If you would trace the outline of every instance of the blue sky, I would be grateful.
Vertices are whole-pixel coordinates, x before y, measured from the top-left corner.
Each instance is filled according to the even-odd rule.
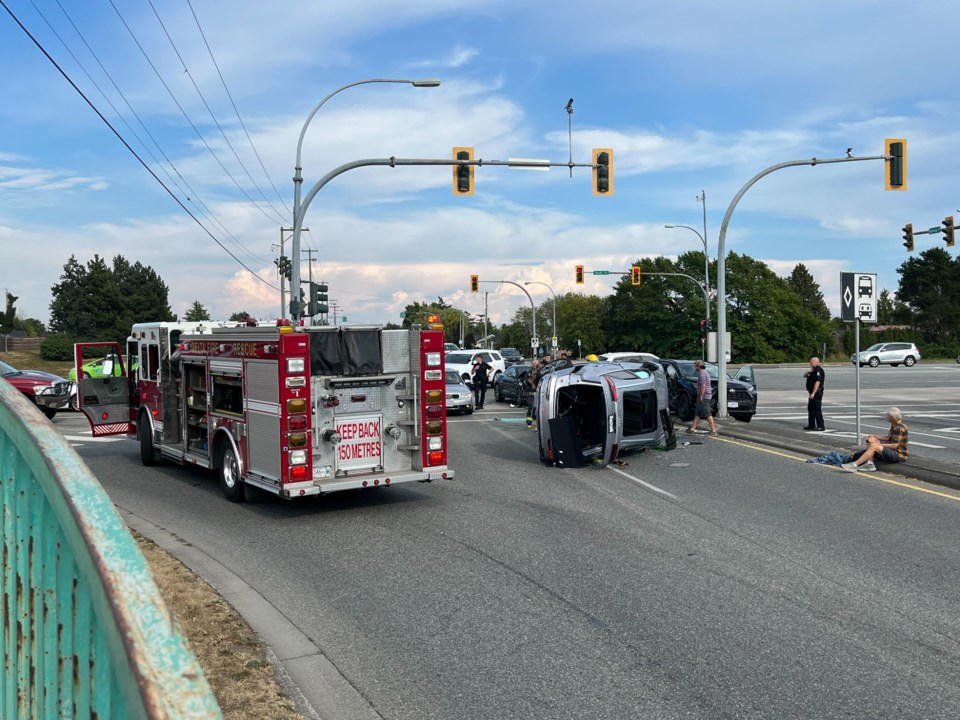
[[[881,288],[897,289],[896,269],[906,258],[900,227],[931,228],[960,207],[955,168],[960,149],[952,40],[947,37],[960,20],[960,5],[927,1],[704,2],[453,0],[314,2],[231,0],[82,0],[3,0],[110,122],[220,242],[254,272],[246,271],[179,207],[69,85],[5,11],[0,12],[0,285],[18,296],[21,315],[48,319],[51,290],[69,257],[122,256],[154,267],[169,286],[172,309],[181,314],[197,299],[219,318],[241,309],[271,319],[280,309],[274,265],[281,221],[289,225],[296,142],[312,106],[335,88],[366,78],[439,78],[438,89],[375,83],[347,89],[326,103],[308,128],[303,154],[305,189],[340,164],[363,158],[450,158],[452,146],[471,145],[482,159],[537,158],[568,161],[568,98],[574,98],[572,159],[589,163],[591,147],[614,148],[615,196],[592,197],[588,168],[527,172],[498,167],[478,168],[474,197],[453,197],[450,167],[362,168],[342,175],[323,188],[307,212],[304,248],[316,250],[312,273],[330,283],[330,296],[350,322],[395,322],[407,302],[440,298],[476,314],[484,312],[485,292],[491,319],[501,323],[529,301],[516,287],[493,283],[471,296],[468,279],[546,282],[556,292],[610,293],[612,279],[590,276],[582,289],[574,285],[573,268],[626,270],[634,258],[703,249],[696,235],[663,224],[703,225],[699,192],[706,193],[708,245],[715,258],[721,220],[733,196],[748,179],[770,165],[791,160],[882,154],[884,137],[908,138],[908,192],[884,192],[882,161],[788,168],[762,179],[740,202],[727,233],[727,249],[762,259],[784,277],[801,261],[814,273],[834,314],[839,314],[839,272],[877,272]],[[942,244],[940,237],[919,235],[916,251]],[[544,286],[531,286],[537,303],[550,297]]]

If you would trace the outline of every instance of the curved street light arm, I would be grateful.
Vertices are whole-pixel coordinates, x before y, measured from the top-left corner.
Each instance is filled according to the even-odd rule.
[[[725,244],[726,232],[734,210],[746,191],[764,176],[783,168],[808,165],[827,164],[873,160],[886,160],[888,156],[880,156],[816,159],[790,161],[770,166],[753,177],[735,195],[727,209],[722,222],[718,243],[718,278],[717,285],[718,321],[717,325],[718,341],[718,417],[726,417],[728,413],[726,407],[727,385],[726,369],[727,365],[725,336],[726,332]]]
[[[558,337],[556,319],[556,295],[552,287],[547,283],[540,281],[528,281],[523,284],[525,285],[536,284],[545,286],[549,289],[553,298],[553,303],[552,307],[553,311],[552,320],[552,339]],[[558,347],[554,342],[551,342],[551,347],[555,355]]]

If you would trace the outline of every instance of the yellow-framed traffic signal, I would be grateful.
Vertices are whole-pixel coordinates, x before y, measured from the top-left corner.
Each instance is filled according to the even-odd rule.
[[[453,194],[459,196],[474,195],[474,165],[458,164],[453,166]],[[470,147],[453,147],[453,159],[460,161],[472,161],[474,158],[474,148]]]
[[[888,138],[884,141],[885,169],[885,189],[895,191],[907,191],[907,139]]]

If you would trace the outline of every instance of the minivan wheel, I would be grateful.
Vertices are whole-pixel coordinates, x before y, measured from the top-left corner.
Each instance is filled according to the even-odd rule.
[[[904,365],[908,367],[913,367],[916,363],[916,362],[915,358],[911,356],[907,356],[904,361]]]
[[[878,358],[874,356],[875,357],[871,357],[868,363],[871,367],[875,368],[879,366],[880,362]]]

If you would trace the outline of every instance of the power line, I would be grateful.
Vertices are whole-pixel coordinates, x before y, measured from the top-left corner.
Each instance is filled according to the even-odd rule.
[[[147,135],[153,142],[157,149],[190,192],[186,192],[177,180],[151,150],[91,75],[35,2],[30,0],[32,6],[63,47],[110,107],[170,181],[189,202],[207,219],[219,227],[237,247],[243,250],[252,259],[259,262],[263,261],[242,244],[222,223],[203,202],[164,151],[126,97],[62,4],[57,0],[58,5],[66,18],[86,48]]]
[[[108,0],[122,23],[163,86],[167,91],[170,97],[202,143],[237,188],[255,208],[273,222],[277,220],[271,217],[243,188],[217,155],[203,136],[169,87],[132,30],[112,0]],[[281,224],[286,221],[280,219]]]
[[[12,10],[8,6],[5,0],[0,0],[0,4],[26,35],[104,123],[124,146],[185,212],[231,257],[252,275],[271,288],[278,290],[278,288],[262,278],[226,248],[180,200],[119,133],[116,129],[90,100],[42,45],[22,23]]]
[[[192,4],[191,0],[187,0],[187,3],[190,8],[202,38],[223,85],[225,91],[233,107],[239,121],[245,133],[249,143],[264,173],[281,203],[284,204],[285,202],[273,182],[256,148],[231,94],[210,46],[208,42]]]
[[[178,59],[183,67],[186,74],[229,148],[246,175],[264,200],[283,222],[283,215],[275,208],[254,179],[240,157],[207,101],[186,64],[179,50],[156,9],[153,0],[148,0],[152,10]]]

